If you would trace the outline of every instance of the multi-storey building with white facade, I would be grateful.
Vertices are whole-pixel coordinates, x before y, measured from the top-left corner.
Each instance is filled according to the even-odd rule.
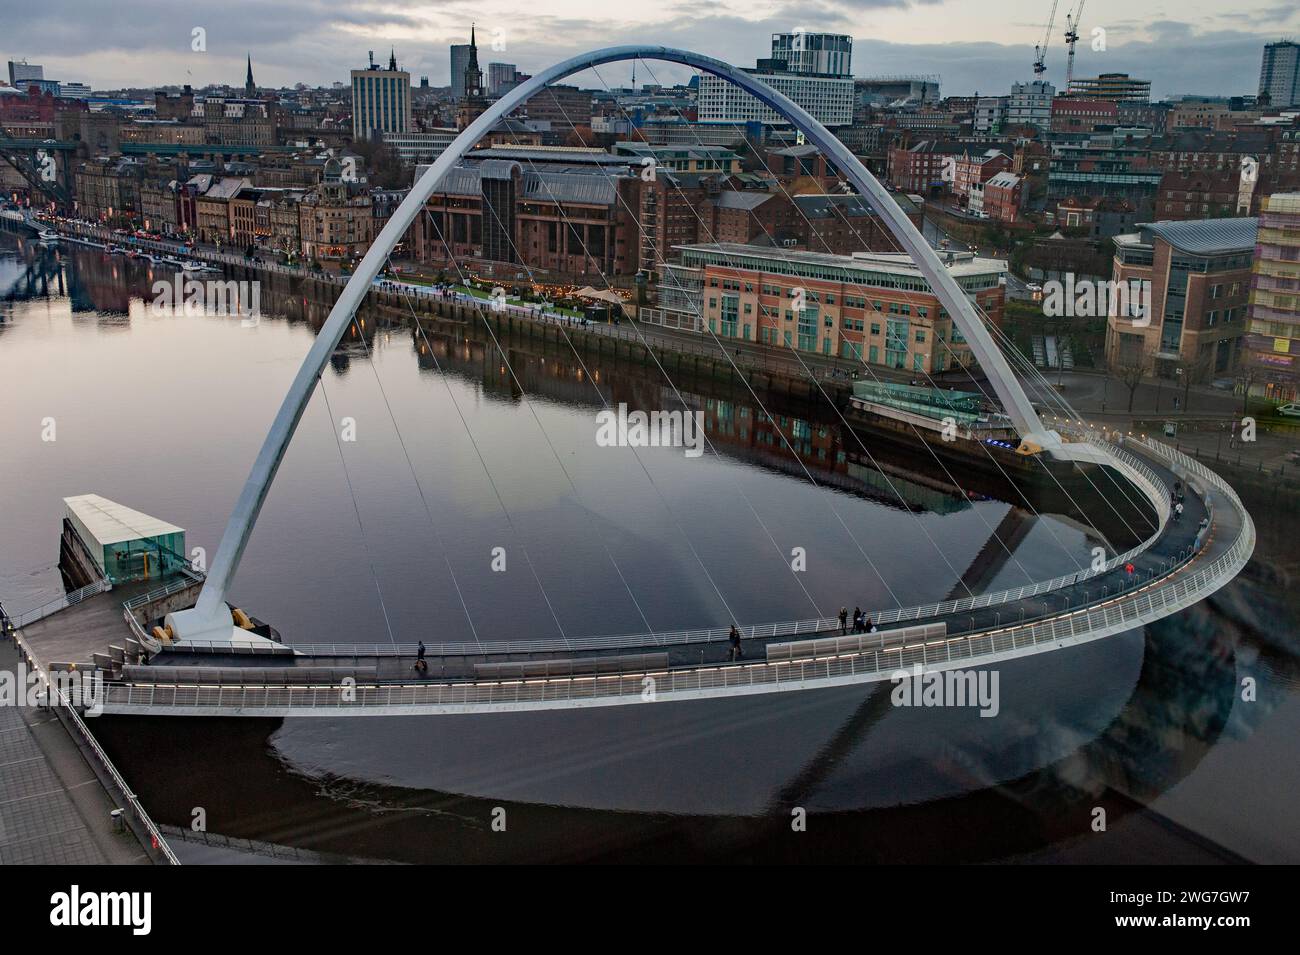
[[[756,70],[748,70],[764,82],[789,97],[826,127],[849,126],[853,119],[854,84],[852,77],[836,77]],[[757,122],[772,126],[789,125],[782,116],[727,80],[705,73],[700,79],[698,106],[699,122],[717,122],[736,123]]]
[[[976,100],[973,119],[973,128],[976,134],[991,134],[999,132],[1006,121],[1008,105],[1008,97],[1002,96],[981,96]]]
[[[1033,126],[1043,130],[1049,129],[1051,124],[1052,103],[1056,94],[1055,87],[1044,79],[1025,83],[1013,83],[1007,102],[1006,123],[1009,129],[1021,126]]]
[[[433,162],[454,140],[459,131],[453,127],[440,127],[417,132],[385,132],[382,136],[383,142],[395,151],[402,162],[407,165],[414,165]]]

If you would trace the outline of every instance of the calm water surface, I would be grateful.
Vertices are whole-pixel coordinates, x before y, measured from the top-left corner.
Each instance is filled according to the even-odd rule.
[[[212,830],[341,856],[415,861],[441,859],[724,858],[1122,858],[1126,847],[1149,844],[1167,856],[1300,859],[1300,840],[1285,796],[1296,785],[1294,609],[1283,599],[1285,572],[1259,565],[1219,597],[1152,629],[1003,669],[1004,719],[968,724],[950,714],[895,713],[860,691],[734,706],[683,706],[661,726],[645,727],[616,712],[593,723],[483,724],[402,720],[199,721],[101,720],[95,727],[160,820],[186,826],[193,806],[222,803]],[[422,337],[367,314],[366,343],[354,333],[326,370],[269,497],[234,584],[232,599],[297,643],[540,638],[791,619],[853,606],[886,607],[948,598],[999,525],[1022,529],[1011,557],[982,566],[976,589],[996,589],[1077,569],[1100,539],[1071,515],[1037,515],[951,481],[943,470],[868,444],[869,457],[830,409],[791,409],[768,395],[758,399],[797,440],[812,477],[759,435],[772,433],[753,397],[714,385],[686,391],[720,453],[688,460],[679,449],[597,448],[594,417],[604,401],[648,409],[681,407],[657,372],[594,365],[524,343],[507,343],[509,366],[484,335]],[[5,238],[0,246],[0,398],[4,507],[0,599],[13,611],[36,605],[58,590],[57,539],[63,496],[94,492],[186,527],[189,545],[214,552],[230,508],[282,396],[329,307],[289,289],[262,290],[263,321],[151,313],[149,283],[172,272],[88,250],[45,255]],[[807,806],[827,822],[804,843],[786,840],[786,805]],[[1100,800],[1121,823],[1090,840],[1072,819]],[[745,735],[773,741],[770,759],[718,759]],[[498,802],[508,802],[518,837],[494,842],[485,819]],[[1260,702],[1242,705],[1234,691],[1241,672],[1260,680]],[[790,572],[791,548],[807,551],[807,572]],[[1268,778],[1245,794],[1237,781],[1251,771]],[[344,418],[355,421],[356,441],[337,440]],[[505,548],[507,571],[490,569],[496,547]],[[946,839],[906,839],[919,826]],[[458,751],[477,732],[483,749]],[[58,440],[41,440],[50,417]]]

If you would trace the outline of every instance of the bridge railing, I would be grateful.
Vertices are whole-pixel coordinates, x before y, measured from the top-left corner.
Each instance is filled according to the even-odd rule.
[[[110,590],[113,584],[106,578],[102,578],[89,584],[55,598],[41,605],[19,613],[8,615],[13,627],[20,629],[56,612],[77,604],[89,597]]]
[[[150,604],[170,596],[204,580],[206,576],[200,572],[195,571],[184,565],[176,570],[181,575],[178,579],[168,584],[124,601],[122,605],[124,609],[130,610]]]
[[[114,801],[123,804],[120,808],[129,809],[131,814],[128,821],[141,830],[138,834],[151,856],[158,856],[169,865],[180,865],[180,861],[143,805],[92,733],[63,687],[50,680],[48,672],[40,666],[30,646],[20,634],[13,634],[22,660],[33,662],[39,679],[47,692],[56,691],[57,699],[51,709],[80,746],[89,751],[91,767]]]
[[[906,672],[913,666],[981,665],[1000,655],[1028,652],[1048,644],[1084,641],[1131,629],[1195,603],[1237,573],[1255,546],[1253,530],[1248,523],[1230,549],[1206,566],[1190,574],[1168,578],[1100,605],[1041,622],[979,634],[938,639],[925,643],[804,660],[743,663],[624,674],[540,678],[467,683],[413,683],[371,686],[216,686],[161,684],[106,685],[106,707],[182,707],[196,710],[309,709],[337,708],[349,710],[420,705],[446,707],[523,704],[553,704],[635,697],[649,701],[664,695],[714,690],[757,691]]]
[[[1157,512],[1157,533],[1095,568],[1090,567],[1045,581],[994,592],[922,605],[867,612],[867,616],[878,626],[909,622],[972,611],[1031,598],[1072,586],[1121,568],[1150,548],[1167,525],[1170,514],[1169,494],[1160,476],[1137,456],[1112,444],[1103,447],[1123,464],[1129,478],[1138,484]],[[613,649],[640,646],[671,646],[718,642],[728,639],[731,627],[720,627],[544,640],[428,643],[425,651],[431,655],[461,655]],[[838,629],[838,617],[824,617],[737,627],[744,639],[795,637]],[[417,651],[416,644],[298,644],[293,648],[305,654],[324,656],[413,656]],[[187,643],[192,650],[218,652],[230,644]]]
[[[1153,621],[1201,600],[1235,576],[1253,553],[1256,537],[1254,525],[1231,486],[1197,461],[1157,441],[1142,441],[1144,448],[1170,462],[1180,472],[1197,476],[1235,507],[1242,521],[1226,551],[1191,573],[1165,575],[1098,603],[1045,620],[979,633],[942,637],[910,645],[885,646],[816,658],[705,666],[615,674],[472,682],[365,685],[266,686],[171,684],[106,684],[105,706],[128,708],[182,708],[196,712],[271,709],[275,711],[338,709],[352,711],[403,706],[472,707],[484,705],[557,704],[636,697],[648,701],[665,694],[726,690],[756,692],[905,673],[913,666],[950,668],[959,664],[982,665],[1000,658],[1103,637]],[[1199,550],[1188,546],[1169,565],[1180,567],[1198,556]],[[790,625],[769,625],[756,629],[769,633]]]

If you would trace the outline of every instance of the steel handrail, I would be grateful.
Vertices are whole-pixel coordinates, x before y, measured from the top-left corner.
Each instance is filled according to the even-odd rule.
[[[164,684],[125,684],[105,686],[106,705],[125,707],[169,707],[200,711],[207,709],[360,709],[409,705],[446,706],[592,701],[641,695],[653,680],[654,695],[711,690],[761,689],[784,684],[877,678],[884,672],[898,673],[914,665],[949,668],[956,662],[977,665],[998,654],[1045,648],[1044,644],[1093,639],[1132,628],[1197,602],[1235,576],[1253,553],[1256,537],[1253,523],[1230,485],[1194,460],[1158,442],[1143,441],[1144,447],[1201,478],[1238,507],[1242,523],[1229,549],[1196,572],[1180,572],[1196,554],[1188,547],[1158,581],[1050,619],[982,633],[946,637],[911,645],[872,648],[803,660],[712,665],[631,673],[475,682],[366,685],[348,686],[346,696],[340,686],[292,686],[272,687]]]
[[[110,590],[113,584],[107,577],[100,579],[29,610],[9,615],[14,627],[19,629],[25,625],[35,622],[51,614],[76,604],[90,596]]]
[[[102,768],[152,840],[152,845],[170,865],[181,865],[179,860],[143,805],[89,729],[68,696],[64,688],[51,680],[48,671],[34,654],[31,647],[20,634],[14,634],[15,642],[24,658],[32,663],[36,673],[48,693],[52,690],[57,690],[56,715],[66,714],[81,739],[91,751]],[[104,684],[105,692],[109,684]]]
[[[362,685],[343,687],[336,685],[263,687],[238,685],[128,684],[105,686],[105,705],[119,707],[183,707],[193,709],[317,709],[324,707],[347,709],[416,705],[436,706],[592,700],[643,694],[650,679],[656,695],[705,690],[755,688],[906,672],[912,665],[948,667],[955,662],[979,665],[995,655],[1127,630],[1203,598],[1203,584],[1221,585],[1238,571],[1254,547],[1244,534],[1231,549],[1201,571],[1142,593],[1113,598],[1109,605],[1071,613],[1056,619],[990,633],[947,638],[919,645],[867,650],[804,660],[706,666],[634,673],[457,683]]]
[[[1200,599],[1199,584],[1216,576],[1199,572],[1197,576],[1135,599],[1121,598],[1117,606],[1075,613],[1056,620],[995,633],[949,639],[933,644],[857,652],[833,657],[622,674],[473,683],[414,684],[349,687],[346,695],[339,686],[274,687],[135,684],[106,687],[106,705],[128,706],[249,709],[271,707],[279,709],[334,707],[349,709],[401,705],[452,705],[574,701],[641,694],[651,678],[656,694],[799,683],[903,671],[914,665],[931,666],[965,662],[975,665],[994,655],[1084,636],[1129,629],[1142,623],[1144,617],[1171,606],[1178,608]],[[1216,561],[1215,574],[1232,566],[1246,551],[1240,546]]]
[[[1089,568],[1044,581],[1005,590],[910,607],[871,611],[865,614],[878,626],[962,613],[1021,600],[1066,588],[1122,567],[1149,549],[1168,525],[1170,509],[1164,483],[1152,468],[1130,453],[1110,444],[1102,446],[1135,473],[1158,514],[1156,533],[1129,550],[1110,559],[1098,568]],[[644,646],[665,646],[720,642],[729,638],[730,627],[723,627],[522,641],[454,642],[425,644],[429,655],[466,655],[482,653],[547,652],[577,650],[597,650]],[[839,628],[838,617],[823,617],[737,627],[745,639],[773,638],[825,632]],[[294,649],[306,655],[333,656],[410,656],[417,652],[416,644],[297,644]],[[227,643],[186,642],[186,646],[199,651],[218,651],[231,645]]]

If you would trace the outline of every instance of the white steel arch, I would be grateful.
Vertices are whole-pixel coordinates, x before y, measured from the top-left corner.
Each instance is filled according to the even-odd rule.
[[[271,484],[321,373],[390,253],[453,166],[503,118],[543,88],[574,73],[603,64],[641,58],[675,62],[725,78],[786,118],[804,134],[872,204],[902,247],[910,255],[965,338],[1005,410],[1022,437],[1062,457],[1067,455],[1057,434],[1046,429],[975,308],[934,251],[881,184],[842,143],[799,105],[753,76],[713,57],[662,46],[618,46],[581,54],[546,69],[497,100],[456,138],[417,182],[378,235],[337,300],[285,396],[236,503],[195,608],[168,614],[167,621],[176,639],[212,642],[249,638],[247,632],[234,630],[225,602],[226,594]]]

